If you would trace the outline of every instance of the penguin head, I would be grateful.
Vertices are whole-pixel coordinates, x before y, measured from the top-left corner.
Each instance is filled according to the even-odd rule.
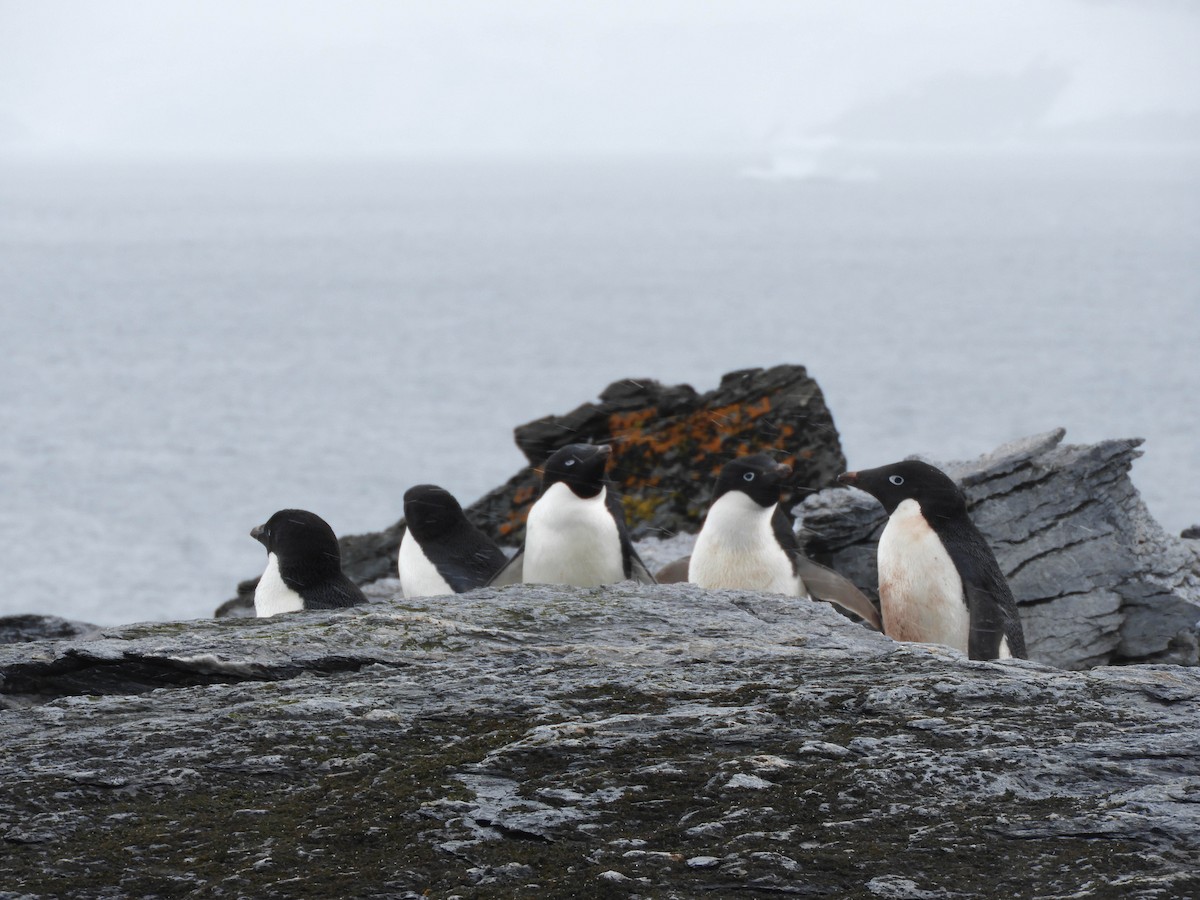
[[[404,513],[407,525],[416,539],[420,542],[446,534],[462,523],[465,518],[462,508],[452,494],[439,486],[426,484],[410,488],[404,495]]]
[[[713,497],[714,501],[730,491],[739,491],[767,510],[779,502],[782,490],[792,471],[788,466],[777,462],[766,454],[756,454],[735,459],[725,465],[720,472]]]
[[[252,529],[250,535],[263,544],[269,554],[275,554],[279,562],[281,573],[296,582],[313,581],[330,574],[340,572],[340,551],[334,531],[322,518],[306,510],[286,509],[277,512],[265,523]]]
[[[583,499],[595,498],[605,487],[605,470],[613,449],[607,445],[571,444],[561,448],[549,457],[543,468],[543,492],[552,485],[561,482],[567,485],[574,494]]]
[[[856,487],[874,496],[890,515],[905,500],[915,500],[926,518],[947,518],[967,512],[965,497],[955,483],[943,472],[930,464],[917,460],[907,460],[872,469],[847,472],[838,477],[837,482]]]

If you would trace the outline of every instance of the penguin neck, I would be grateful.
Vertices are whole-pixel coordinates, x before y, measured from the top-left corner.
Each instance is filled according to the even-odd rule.
[[[255,612],[258,617],[266,617],[286,612],[291,612],[304,609],[304,601],[298,592],[285,581],[281,574],[278,558],[275,553],[269,553],[267,565],[255,590],[254,600]]]
[[[713,502],[706,516],[701,533],[711,532],[712,536],[720,536],[723,542],[755,543],[772,534],[771,522],[777,503],[764,507],[740,490],[732,490],[724,493]]]
[[[559,481],[547,487],[533,508],[539,509],[541,515],[550,517],[586,515],[593,510],[606,510],[607,498],[607,488],[602,485],[598,493],[588,497],[580,496],[569,484]]]

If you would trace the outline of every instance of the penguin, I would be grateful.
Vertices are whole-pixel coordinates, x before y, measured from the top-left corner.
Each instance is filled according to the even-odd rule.
[[[873,495],[890,515],[878,544],[879,591],[885,633],[897,640],[939,643],[958,649],[972,659],[983,660],[1026,656],[1025,641],[1016,603],[989,545],[969,518],[963,493],[946,474],[926,462],[908,460],[881,467],[844,473],[837,480]]]
[[[252,529],[250,535],[262,543],[268,552],[267,564],[255,590],[254,601],[256,616],[265,617],[291,611],[347,607],[365,603],[366,599],[361,590],[342,573],[338,542],[332,528],[317,515],[304,510],[286,509],[277,512],[265,523]]]
[[[808,559],[802,554],[792,526],[778,501],[792,470],[764,453],[733,459],[722,468],[717,480],[713,498],[687,565],[687,580],[705,589],[744,589],[827,600],[849,610],[879,631],[881,621],[871,601],[843,576]],[[666,568],[679,570],[679,562]]]
[[[490,582],[494,585],[521,583],[550,583],[592,586],[630,580],[651,584],[655,581],[633,548],[619,499],[610,488],[604,473],[613,449],[607,445],[572,444],[559,448],[544,464],[542,493],[530,509],[527,520],[524,546]]]
[[[507,557],[497,545],[468,521],[458,501],[448,491],[438,486],[425,484],[410,488],[404,495],[404,512],[407,526],[398,553],[398,572],[404,597],[413,598],[461,593],[485,585],[507,561]]]

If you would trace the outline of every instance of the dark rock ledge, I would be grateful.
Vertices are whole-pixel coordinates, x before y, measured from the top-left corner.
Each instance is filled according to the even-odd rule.
[[[0,895],[13,897],[194,896],[231,897],[677,897],[714,896],[1175,898],[1200,895],[1200,669],[1136,665],[1071,673],[1028,662],[979,663],[937,647],[898,644],[851,623],[824,604],[674,585],[589,590],[520,586],[422,602],[381,602],[347,611],[108,628],[98,639],[33,642],[0,648],[0,785]]]

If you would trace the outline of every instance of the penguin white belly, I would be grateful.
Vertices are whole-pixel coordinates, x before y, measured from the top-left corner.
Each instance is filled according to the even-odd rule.
[[[711,506],[692,552],[688,573],[688,581],[707,589],[743,589],[797,596],[803,593],[800,581],[794,573],[791,559],[776,538],[772,526],[773,507],[765,509],[741,491],[728,491]]]
[[[967,653],[970,627],[968,607],[964,601],[961,577],[940,539],[924,518],[916,501],[907,498],[892,513],[880,539],[878,547],[879,586],[884,632],[895,640],[939,643]]]
[[[455,592],[438,571],[436,567],[426,556],[417,540],[411,536],[411,532],[407,528],[400,546],[398,558],[398,572],[401,583],[401,589],[405,598],[414,598],[449,595]]]
[[[256,617],[267,617],[282,613],[296,611],[304,609],[304,602],[301,596],[284,582],[281,576],[277,556],[273,553],[269,553],[267,566],[255,589],[254,602]]]
[[[523,580],[528,583],[567,584],[587,587],[623,581],[625,577],[620,538],[616,523],[606,506],[606,487],[595,498],[583,499],[574,494],[566,484],[558,481],[548,489],[530,510],[527,522],[523,564]]]

